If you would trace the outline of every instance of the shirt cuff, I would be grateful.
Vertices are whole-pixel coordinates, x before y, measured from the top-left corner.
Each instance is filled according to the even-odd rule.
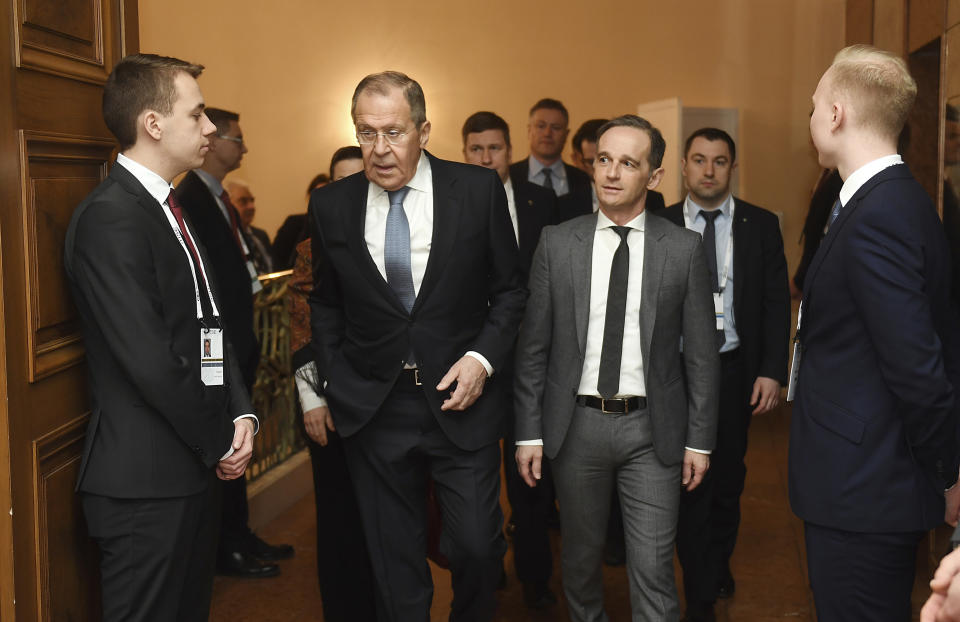
[[[516,441],[516,446],[542,446],[543,444],[542,439],[534,439],[530,440]]]
[[[306,380],[298,375],[295,375],[295,381],[298,392],[298,395],[302,411],[307,412],[313,409],[327,406],[327,402],[324,396],[317,394],[313,389],[311,384]]]
[[[254,414],[250,413],[251,414],[245,414],[237,417],[232,421],[235,423],[242,419],[248,418],[253,419],[254,425],[254,436],[259,432],[259,420]],[[234,449],[232,443],[228,450],[220,459],[220,462],[230,457],[234,453]]]
[[[493,368],[489,362],[484,356],[477,352],[473,351],[466,352],[466,356],[470,356],[474,358],[480,362],[486,371],[488,377],[492,376],[494,372]]]
[[[686,450],[696,453],[706,455],[711,455],[712,451],[713,450],[703,450],[690,447],[685,447]]]

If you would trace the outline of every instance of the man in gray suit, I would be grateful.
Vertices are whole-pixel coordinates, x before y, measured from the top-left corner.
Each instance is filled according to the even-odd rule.
[[[563,582],[572,621],[605,622],[601,564],[612,486],[616,484],[623,509],[633,620],[675,621],[680,617],[672,561],[681,488],[692,490],[702,481],[716,437],[719,366],[711,289],[699,235],[644,211],[647,191],[656,188],[663,175],[661,165],[665,144],[660,132],[639,116],[624,114],[600,128],[594,178],[600,205],[599,212],[544,229],[530,272],[530,294],[517,351],[515,398],[518,467],[528,485],[537,485],[544,453],[551,461],[561,513]]]

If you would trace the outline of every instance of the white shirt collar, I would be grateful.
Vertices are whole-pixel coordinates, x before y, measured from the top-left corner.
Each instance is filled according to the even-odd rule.
[[[504,188],[508,198],[511,198],[513,190],[512,182],[510,177],[508,176],[505,182],[503,182]]]
[[[214,196],[219,198],[222,194],[224,190],[222,183],[209,173],[201,169],[194,169],[193,172],[197,174]]]
[[[848,176],[844,182],[840,191],[839,196],[841,204],[845,206],[857,191],[868,181],[874,176],[883,170],[891,166],[902,164],[903,160],[899,154],[892,154],[874,160],[862,166]]]
[[[141,183],[151,196],[157,200],[161,205],[165,204],[173,186],[159,175],[141,164],[120,153],[117,157],[117,164],[121,165],[128,171]]]
[[[427,193],[432,192],[432,169],[425,152],[421,150],[421,154],[417,164],[417,168],[413,178],[405,185],[412,190]],[[368,190],[368,201],[374,200],[388,192],[378,185],[371,181]]]
[[[605,215],[601,209],[597,213],[597,221],[596,230],[599,230],[612,227],[617,226],[614,222]],[[644,230],[646,211],[643,211],[636,217],[627,223],[625,226],[643,232]]]

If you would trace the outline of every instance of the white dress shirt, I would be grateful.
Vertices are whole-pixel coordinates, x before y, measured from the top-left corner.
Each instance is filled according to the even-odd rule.
[[[403,201],[403,208],[409,224],[410,238],[411,268],[415,295],[419,295],[430,252],[433,232],[434,199],[433,194],[432,169],[426,154],[422,152],[413,178],[406,185],[410,188]],[[383,278],[387,280],[384,253],[387,216],[390,208],[388,192],[373,182],[369,182],[368,187],[364,234],[368,251]],[[481,362],[489,377],[494,371],[488,360],[482,354],[472,351],[464,353]]]
[[[156,201],[165,209],[170,209],[167,199],[174,186],[151,170],[121,153],[117,157],[117,163],[133,175]],[[245,418],[253,419],[255,435],[259,430],[259,420],[253,413],[237,416],[233,421]],[[183,226],[187,229],[187,233],[195,248],[200,248],[185,221]],[[205,279],[206,270],[202,263],[202,258],[198,256],[200,264],[199,268]],[[232,445],[221,460],[226,459],[235,452]],[[189,258],[185,257],[186,262],[190,262]]]
[[[591,282],[585,355],[578,394],[601,397],[597,387],[599,374],[611,268],[614,255],[622,238],[612,229],[615,225],[601,210],[597,215],[597,219],[591,264]],[[618,397],[646,396],[641,349],[640,311],[643,265],[645,211],[625,225],[631,230],[627,237],[629,252],[629,267]]]
[[[516,209],[515,199],[512,182],[509,176],[504,183],[504,187],[508,203],[508,208],[514,232],[519,244],[518,222],[517,207]]]
[[[839,193],[839,199],[842,206],[846,205],[861,186],[883,170],[891,166],[902,164],[903,160],[899,154],[892,154],[874,160],[862,166],[848,176],[844,182]]]

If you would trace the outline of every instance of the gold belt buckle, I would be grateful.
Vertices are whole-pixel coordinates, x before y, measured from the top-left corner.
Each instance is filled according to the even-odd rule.
[[[414,375],[415,385],[418,386],[422,386],[422,384],[420,376],[420,372],[419,368],[415,368],[414,371]]]

